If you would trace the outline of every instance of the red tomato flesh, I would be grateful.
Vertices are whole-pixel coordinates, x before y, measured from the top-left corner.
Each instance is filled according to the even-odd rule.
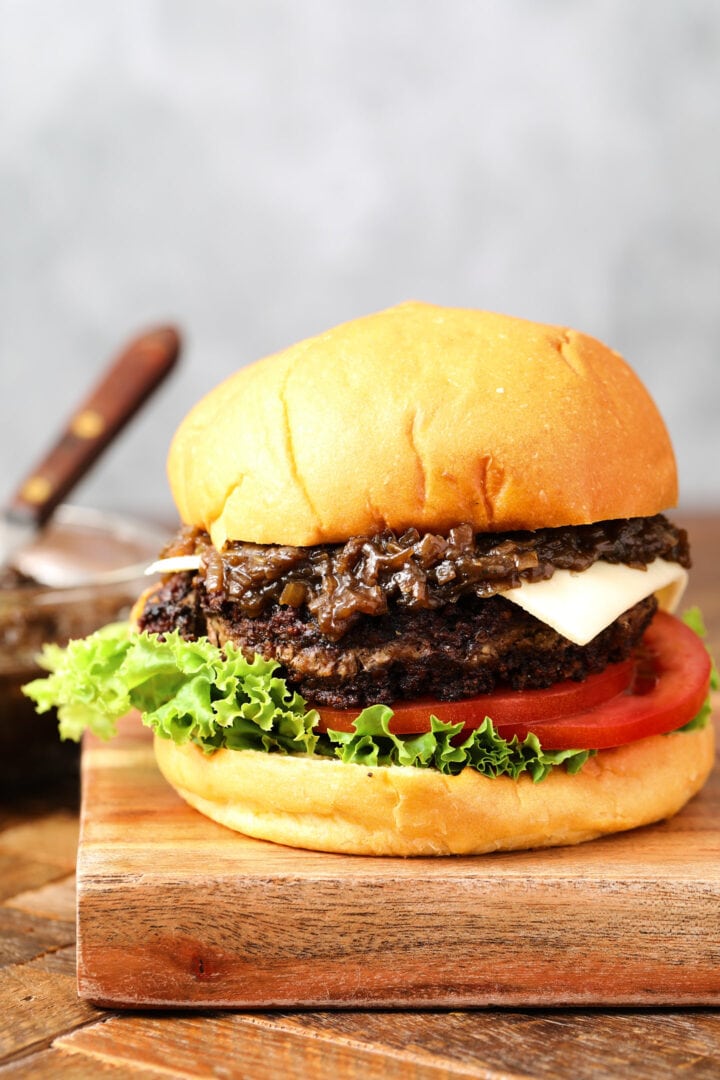
[[[479,727],[489,714],[495,725],[517,723],[533,724],[537,722],[582,712],[608,700],[628,689],[634,678],[636,666],[634,659],[611,665],[601,673],[591,675],[582,682],[566,680],[546,689],[518,691],[505,689],[452,702],[443,702],[429,697],[397,702],[392,706],[393,714],[389,727],[394,734],[414,734],[429,730],[429,719],[432,714],[444,722],[457,723],[462,721],[468,730]],[[351,732],[358,711],[325,708],[321,706],[319,730],[331,729]]]
[[[445,722],[464,723],[464,736],[490,716],[501,737],[524,739],[529,732],[535,732],[545,749],[599,749],[622,745],[650,735],[669,732],[690,721],[698,713],[707,695],[712,661],[699,637],[678,619],[658,611],[645,635],[635,659],[609,666],[606,670],[579,682],[565,681],[543,690],[502,690],[454,702],[441,702],[430,699],[394,703],[390,730],[397,735],[429,731],[431,714]],[[317,730],[353,731],[357,710],[320,709]]]

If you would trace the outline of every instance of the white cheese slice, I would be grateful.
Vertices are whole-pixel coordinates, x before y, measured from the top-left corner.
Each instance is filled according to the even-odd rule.
[[[164,558],[156,561],[146,568],[144,572],[147,575],[172,573],[198,569],[200,565],[200,557],[196,555],[187,555]]]
[[[524,582],[518,587],[503,593],[505,597],[576,644],[585,645],[630,607],[654,593],[658,594],[659,603],[664,610],[673,611],[679,602],[687,581],[687,572],[678,564],[656,558],[645,570],[632,568],[626,565],[598,561],[585,571],[556,570],[550,579],[533,583]]]
[[[687,584],[687,572],[677,564],[656,558],[645,570],[632,568],[626,565],[598,561],[585,571],[579,572],[556,570],[550,579],[534,583],[524,582],[518,587],[502,593],[505,597],[576,644],[585,645],[625,611],[641,600],[655,593],[663,610],[674,611],[679,602]],[[145,574],[172,573],[199,569],[199,555],[169,557],[156,561],[146,569]]]

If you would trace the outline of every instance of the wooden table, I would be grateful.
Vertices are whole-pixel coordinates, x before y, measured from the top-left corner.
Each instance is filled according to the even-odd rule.
[[[224,1077],[273,1078],[398,1077],[428,1080],[445,1077],[522,1078],[648,1077],[659,1080],[676,1075],[713,1078],[720,1076],[720,1011],[704,1008],[677,1010],[523,1010],[374,1012],[113,1013],[96,1009],[76,997],[74,961],[75,919],[74,870],[77,835],[77,787],[72,778],[36,794],[28,792],[11,800],[0,793],[0,1077]],[[716,657],[720,655],[720,516],[689,519],[696,563],[687,602],[702,605]]]

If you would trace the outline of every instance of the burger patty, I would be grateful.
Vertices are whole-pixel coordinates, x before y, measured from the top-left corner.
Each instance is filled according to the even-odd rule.
[[[255,617],[248,616],[237,602],[209,595],[201,575],[173,574],[151,595],[139,621],[140,629],[165,634],[176,628],[189,640],[205,635],[220,647],[230,640],[250,658],[256,653],[280,663],[289,684],[313,704],[347,708],[430,695],[441,700],[453,700],[491,691],[499,684],[517,689],[544,688],[564,679],[580,680],[612,663],[628,658],[658,607],[654,597],[647,598],[624,613],[586,646],[577,646],[500,595],[488,597],[467,596],[438,608],[411,609],[393,604],[385,615],[360,617],[338,642],[326,638],[308,609],[273,603]]]
[[[379,619],[399,609],[449,611],[451,606],[472,597],[486,599],[521,584],[550,578],[556,569],[583,571],[599,560],[641,567],[660,557],[688,567],[690,563],[687,535],[661,514],[650,517],[606,521],[585,525],[500,534],[476,534],[468,523],[456,526],[445,536],[408,530],[400,536],[388,530],[375,536],[355,536],[340,544],[304,548],[231,542],[218,553],[206,532],[187,528],[166,547],[164,555],[199,555],[204,591],[203,607],[220,616],[228,600],[246,617],[266,619],[277,605],[293,607],[303,623],[308,612],[326,640],[338,642],[368,616]]]

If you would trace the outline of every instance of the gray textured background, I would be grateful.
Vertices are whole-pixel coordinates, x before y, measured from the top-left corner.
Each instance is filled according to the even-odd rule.
[[[647,382],[668,421],[679,455],[684,505],[720,504],[720,4],[715,0],[454,0],[249,0],[125,0],[0,0],[0,231],[1,495],[5,493],[119,342],[147,322],[176,319],[186,331],[187,347],[182,370],[77,494],[86,503],[172,516],[164,475],[165,450],[175,425],[200,394],[237,366],[347,318],[411,298],[492,309],[582,328],[620,349]]]

